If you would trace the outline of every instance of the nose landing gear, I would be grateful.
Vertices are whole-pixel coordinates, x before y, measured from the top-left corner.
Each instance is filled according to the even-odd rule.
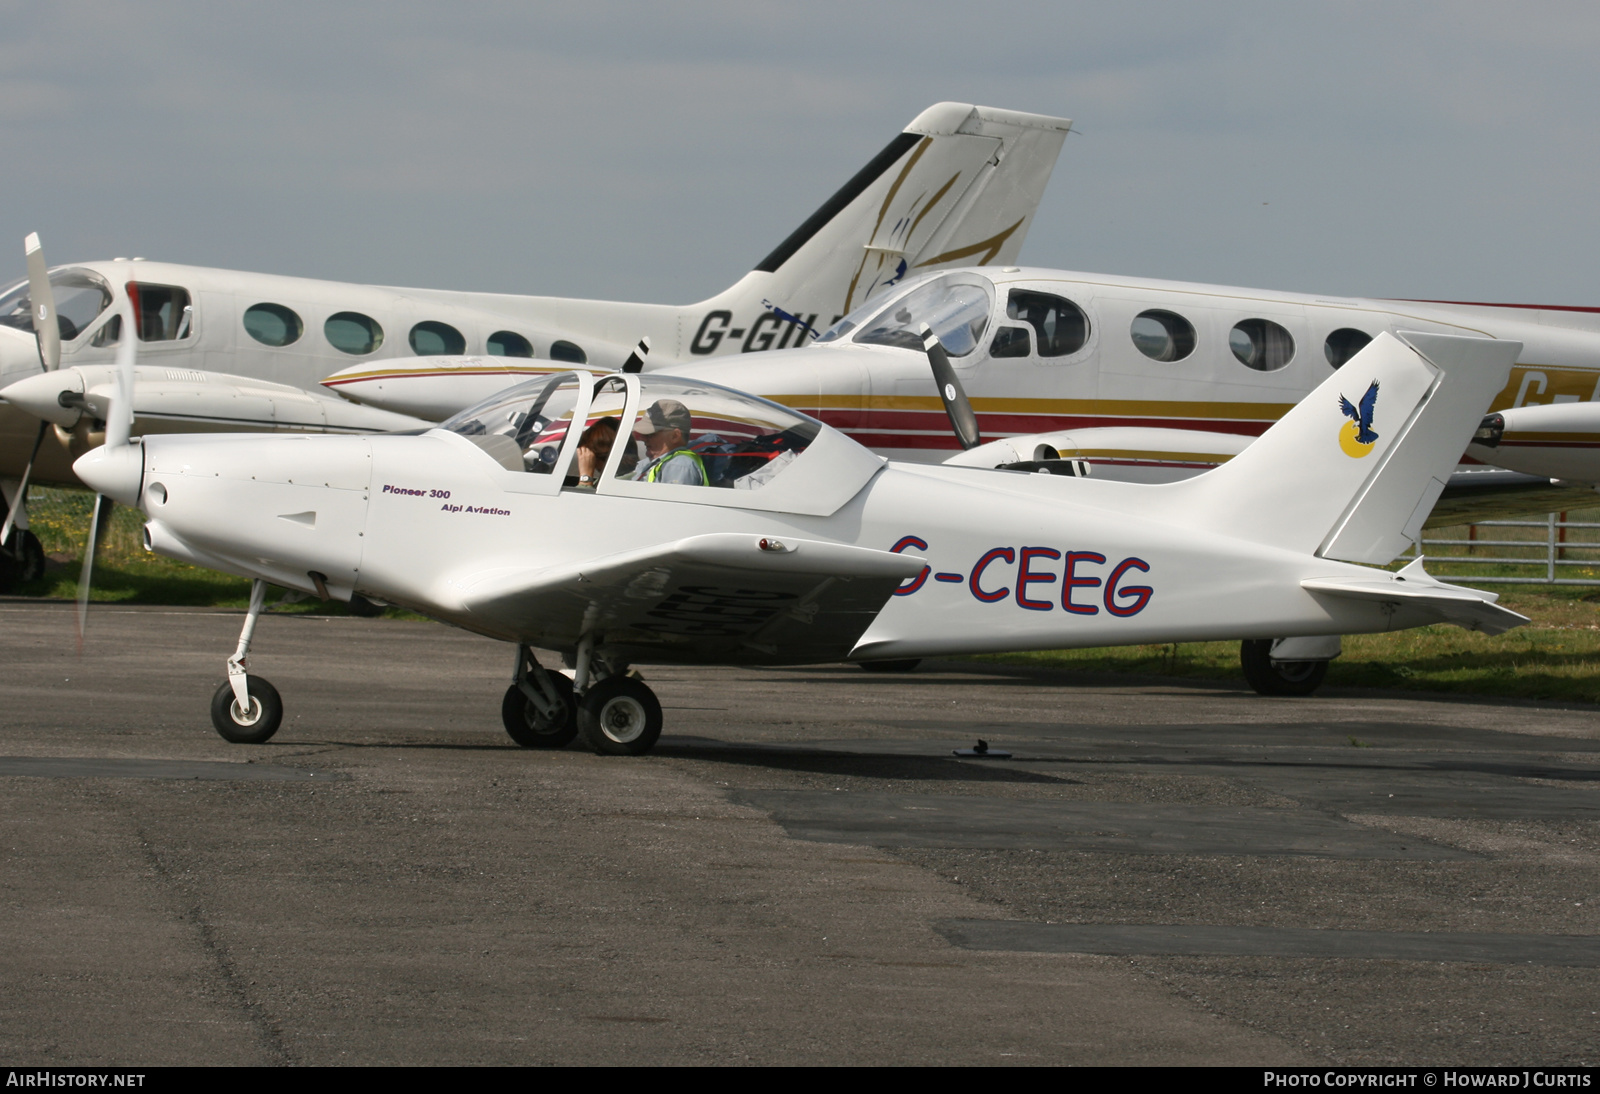
[[[211,714],[214,727],[223,738],[233,743],[258,744],[269,740],[280,728],[283,711],[281,699],[272,684],[260,677],[249,677],[247,670],[247,657],[256,623],[263,608],[267,585],[265,581],[257,579],[252,582],[250,603],[235,653],[227,662],[228,679],[218,688],[212,699]]]

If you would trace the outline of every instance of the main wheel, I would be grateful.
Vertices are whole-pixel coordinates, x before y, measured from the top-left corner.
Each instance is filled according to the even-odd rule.
[[[228,682],[224,681],[214,694],[211,705],[211,714],[214,727],[224,739],[234,743],[253,744],[263,743],[271,738],[280,727],[283,713],[281,698],[273,685],[261,677],[249,676],[247,680],[247,694],[250,701],[248,710],[241,709]]]
[[[545,717],[515,683],[508,689],[502,702],[502,719],[507,732],[518,745],[530,748],[559,749],[571,743],[578,733],[577,710],[573,695],[571,679],[560,673],[548,673],[549,677],[564,707],[558,717]]]
[[[590,688],[579,703],[578,726],[585,740],[597,753],[617,755],[642,755],[656,744],[662,730],[662,714],[659,702],[650,689],[636,678],[616,674]]]
[[[1316,691],[1326,676],[1328,665],[1327,660],[1311,661],[1272,661],[1269,654],[1274,640],[1242,640],[1240,652],[1241,664],[1246,680],[1257,693],[1270,696],[1307,696]]]
[[[382,615],[385,609],[383,605],[377,604],[358,594],[352,594],[347,609],[350,615],[365,618],[374,618]]]
[[[17,537],[17,579],[20,584],[37,580],[44,575],[46,559],[41,540],[30,530],[24,530],[13,534]]]
[[[920,664],[920,659],[899,659],[897,660],[863,661],[858,663],[862,670],[871,673],[908,673],[914,671]]]

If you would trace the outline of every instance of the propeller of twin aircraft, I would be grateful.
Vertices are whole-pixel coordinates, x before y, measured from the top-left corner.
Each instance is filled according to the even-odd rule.
[[[60,367],[61,340],[55,300],[41,243],[37,233],[30,233],[24,242],[32,319],[42,370],[54,372]],[[116,401],[106,425],[106,446],[125,446],[130,439],[133,414],[131,402],[132,381],[136,352],[137,289],[130,283],[123,305],[122,330],[130,334],[119,341]],[[96,494],[78,583],[76,623],[77,646],[81,654],[95,558],[114,503],[104,495]],[[19,514],[25,514],[29,486],[36,462],[50,423],[41,419],[33,448],[11,505],[0,528],[0,544],[11,546]],[[12,549],[20,558],[20,546]]]

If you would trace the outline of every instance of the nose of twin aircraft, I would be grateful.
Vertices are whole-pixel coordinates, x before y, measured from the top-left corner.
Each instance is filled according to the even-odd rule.
[[[70,428],[77,420],[81,413],[77,406],[63,405],[62,396],[69,393],[82,393],[82,380],[75,370],[65,369],[49,372],[36,371],[0,389],[0,398],[31,416]]]

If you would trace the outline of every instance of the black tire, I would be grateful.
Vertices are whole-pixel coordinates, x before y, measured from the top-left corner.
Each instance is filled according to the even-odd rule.
[[[43,577],[45,572],[46,558],[41,542],[35,534],[27,530],[14,534],[17,542],[16,568],[17,580],[21,584],[35,581]]]
[[[250,717],[239,710],[229,683],[225,680],[214,694],[211,705],[211,714],[214,727],[223,738],[233,743],[248,744],[260,744],[270,739],[280,728],[283,712],[281,699],[273,684],[254,675],[247,677],[247,693],[251,701]]]
[[[382,615],[386,607],[377,604],[358,594],[352,594],[348,606],[349,615],[365,618],[374,618]]]
[[[863,661],[858,663],[862,670],[871,673],[909,673],[915,671],[920,664],[920,659],[901,659],[897,660]]]
[[[1324,680],[1328,669],[1328,661],[1272,661],[1269,655],[1273,640],[1242,640],[1240,652],[1241,664],[1246,680],[1257,693],[1266,696],[1300,697],[1312,695]]]
[[[662,714],[659,701],[643,682],[628,676],[617,675],[608,678],[590,688],[582,698],[578,707],[578,727],[586,743],[597,753],[608,755],[642,755],[655,746],[662,730]]]
[[[578,733],[577,708],[573,694],[571,680],[561,673],[548,673],[549,677],[562,703],[564,712],[559,719],[546,719],[516,684],[511,685],[504,697],[502,705],[502,719],[507,733],[518,745],[529,748],[560,749],[570,744]]]

